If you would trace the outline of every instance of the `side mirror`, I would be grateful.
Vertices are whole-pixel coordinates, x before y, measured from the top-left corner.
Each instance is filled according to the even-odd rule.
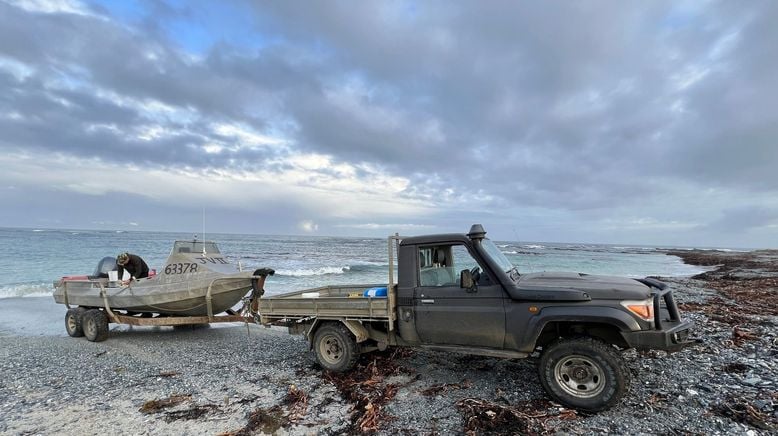
[[[463,269],[460,273],[460,287],[467,290],[469,292],[474,292],[476,288],[475,279],[474,281],[473,275],[471,271],[467,269]]]

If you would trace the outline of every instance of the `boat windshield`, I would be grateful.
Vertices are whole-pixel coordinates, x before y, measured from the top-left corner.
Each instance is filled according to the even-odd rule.
[[[509,273],[515,268],[512,264],[493,242],[489,239],[483,239],[481,244],[487,253],[503,272]]]
[[[176,241],[173,249],[173,253],[203,253],[204,250],[208,254],[216,254],[220,252],[215,242],[205,241]]]

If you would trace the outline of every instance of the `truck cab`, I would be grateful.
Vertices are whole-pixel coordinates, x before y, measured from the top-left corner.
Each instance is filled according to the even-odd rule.
[[[405,238],[400,242],[398,260],[397,306],[399,335],[409,343],[499,350],[505,348],[507,294],[495,273],[493,263],[480,252],[481,246],[463,234],[445,234],[440,235]],[[463,286],[464,275],[467,286]]]

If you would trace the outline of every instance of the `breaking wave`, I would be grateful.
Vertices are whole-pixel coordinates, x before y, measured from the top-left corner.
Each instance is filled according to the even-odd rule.
[[[315,267],[315,266],[299,268],[292,267],[284,268],[283,267],[276,270],[276,275],[280,276],[295,277],[309,277],[314,276],[337,275],[351,273],[356,274],[380,271],[389,266],[387,262],[368,261],[358,260],[349,261],[350,264],[342,267],[338,266],[331,266]]]
[[[8,285],[0,287],[0,299],[4,298],[27,297],[50,297],[53,292],[53,286],[49,283],[39,282],[41,283],[29,283]]]
[[[344,267],[327,267],[311,268],[289,269],[280,269],[276,270],[276,275],[285,276],[300,277],[324,275],[339,274],[343,274],[351,270],[350,266]]]

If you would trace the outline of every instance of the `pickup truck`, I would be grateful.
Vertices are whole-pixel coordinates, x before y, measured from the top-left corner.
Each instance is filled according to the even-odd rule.
[[[662,282],[650,278],[634,279],[573,273],[541,273],[521,274],[489,238],[480,224],[474,224],[468,234],[443,234],[409,237],[390,236],[388,240],[389,266],[388,284],[328,286],[278,295],[264,295],[253,304],[261,324],[287,326],[291,334],[303,334],[309,340],[318,362],[324,369],[341,372],[351,370],[360,354],[396,346],[402,346],[505,358],[525,358],[540,350],[539,371],[540,383],[553,399],[567,406],[590,412],[605,410],[617,404],[630,387],[631,375],[619,351],[630,348],[675,351],[695,342],[688,337],[693,324],[682,320],[670,289]],[[364,296],[365,288],[386,286],[387,297]],[[395,253],[397,264],[397,279],[394,273]]]

